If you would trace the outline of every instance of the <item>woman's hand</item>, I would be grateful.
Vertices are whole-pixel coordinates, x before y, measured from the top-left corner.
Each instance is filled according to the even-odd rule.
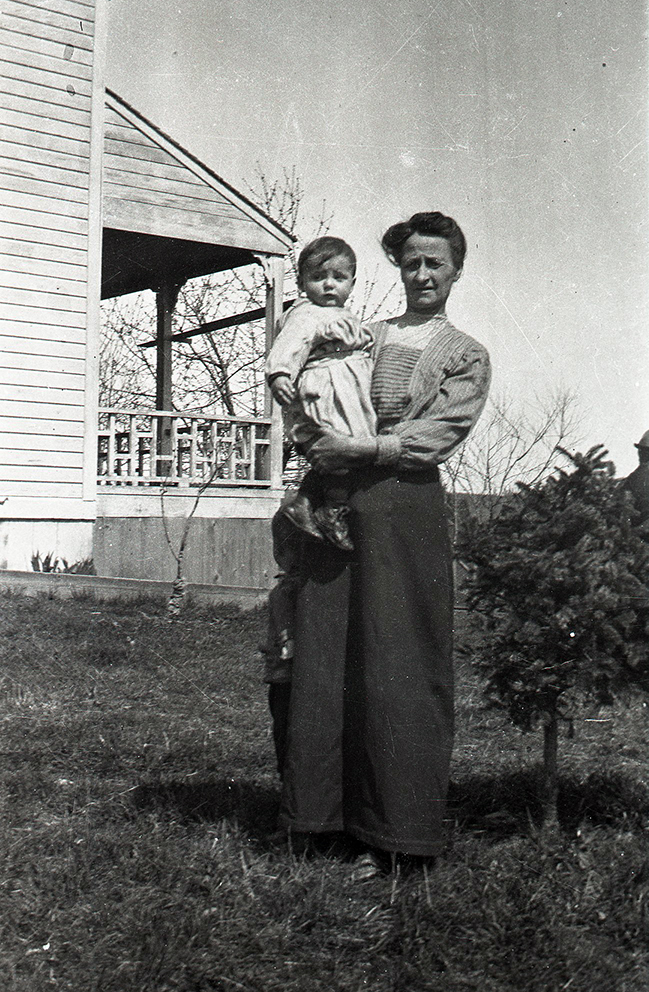
[[[377,443],[375,438],[371,437],[351,438],[334,432],[325,431],[306,452],[309,461],[313,468],[324,474],[329,474],[371,464],[375,460],[377,449]]]

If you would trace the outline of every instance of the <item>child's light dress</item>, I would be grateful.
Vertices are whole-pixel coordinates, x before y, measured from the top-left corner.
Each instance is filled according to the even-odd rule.
[[[286,431],[292,442],[301,447],[307,446],[317,438],[319,426],[350,436],[370,436],[376,434],[376,417],[370,400],[370,389],[373,364],[370,355],[373,335],[348,308],[318,306],[307,299],[300,299],[284,314],[280,324],[280,331],[267,358],[266,373],[268,379],[280,373],[288,375],[296,390],[296,397],[284,411]]]

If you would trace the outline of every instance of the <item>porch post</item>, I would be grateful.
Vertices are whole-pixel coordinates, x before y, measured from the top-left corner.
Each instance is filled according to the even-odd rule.
[[[176,284],[164,283],[156,291],[157,326],[156,333],[156,410],[170,410],[172,403],[172,318],[180,287]]]
[[[156,291],[157,324],[156,329],[156,409],[167,411],[172,409],[172,320],[180,286],[172,283],[163,283]],[[169,459],[172,453],[171,424],[169,418],[161,418],[158,434],[158,449],[157,453],[160,458],[156,474],[166,476],[172,474]]]
[[[266,354],[269,351],[277,332],[278,323],[283,311],[283,294],[284,258],[280,256],[268,256],[262,259],[266,280]],[[281,489],[283,470],[283,427],[281,409],[273,400],[269,390],[266,385],[264,409],[265,416],[271,416],[270,451],[270,473],[271,489]]]

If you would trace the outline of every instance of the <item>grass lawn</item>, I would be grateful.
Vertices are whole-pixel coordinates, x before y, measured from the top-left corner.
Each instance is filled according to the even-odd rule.
[[[169,622],[157,603],[109,604],[86,600],[62,601],[0,596],[0,715],[3,742],[0,781],[0,989],[13,992],[443,992],[641,992],[649,990],[649,708],[642,702],[585,715],[575,722],[575,736],[561,741],[561,833],[548,837],[538,828],[533,779],[541,740],[513,731],[500,716],[482,711],[480,688],[467,660],[458,662],[457,742],[453,767],[447,852],[428,881],[422,875],[353,883],[349,863],[336,849],[301,856],[270,844],[279,792],[256,646],[264,632],[264,611],[244,615],[230,608],[188,609],[180,621]]]

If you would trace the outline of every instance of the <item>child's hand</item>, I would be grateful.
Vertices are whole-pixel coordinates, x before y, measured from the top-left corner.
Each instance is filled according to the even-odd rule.
[[[270,384],[270,389],[274,399],[282,406],[287,406],[291,403],[295,396],[295,389],[290,380],[289,376],[284,373],[273,378]]]

